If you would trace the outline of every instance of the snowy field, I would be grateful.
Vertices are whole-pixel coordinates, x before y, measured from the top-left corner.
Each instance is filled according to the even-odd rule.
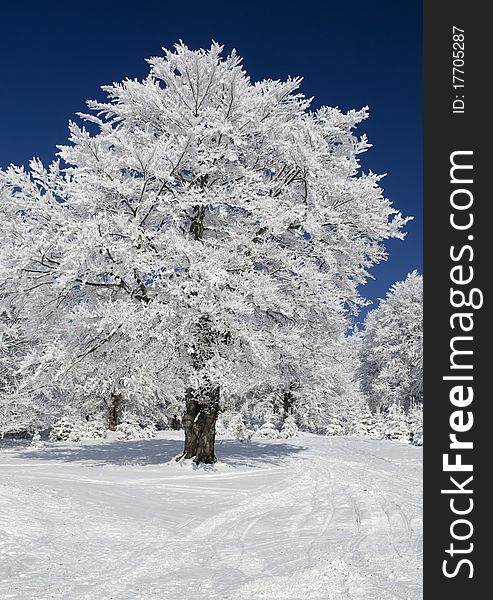
[[[49,443],[37,450],[4,440],[0,454],[0,595],[1,599],[120,600],[212,600],[418,600],[421,596],[422,523],[422,449],[398,443],[355,438],[307,435],[287,441],[254,440],[246,443],[220,438],[216,447],[220,462],[211,468],[173,462],[182,447],[181,432],[162,432],[157,440]]]

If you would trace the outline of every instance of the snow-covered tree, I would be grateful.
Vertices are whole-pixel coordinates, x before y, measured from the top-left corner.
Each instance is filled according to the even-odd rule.
[[[156,437],[156,429],[153,423],[149,423],[143,426],[139,422],[139,421],[132,416],[125,413],[122,416],[121,421],[115,428],[116,434],[116,438],[120,440],[143,439],[151,439]]]
[[[290,414],[284,421],[280,433],[279,437],[284,439],[288,439],[297,436],[299,431],[295,418]]]
[[[229,421],[227,429],[227,433],[232,436],[236,439],[242,441],[248,440],[252,437],[253,431],[247,427],[244,419],[241,413],[234,413]]]
[[[423,445],[423,404],[415,402],[410,408],[408,414],[408,421],[410,436],[410,442],[415,445],[419,446]]]
[[[20,432],[29,432],[33,433],[46,427],[52,420],[57,411],[56,404],[58,399],[51,393],[47,393],[46,389],[38,388],[34,390],[27,389],[24,383],[25,377],[34,377],[36,373],[30,358],[33,352],[33,346],[42,334],[43,327],[33,327],[27,304],[20,297],[16,303],[6,294],[0,297],[0,438],[7,433]]]
[[[332,435],[337,436],[344,435],[345,431],[343,418],[338,410],[329,410],[327,416],[327,422],[324,433],[327,435]]]
[[[362,414],[357,427],[360,433],[364,436],[379,439],[383,436],[383,418],[380,412],[372,413],[366,401],[362,409]]]
[[[265,415],[264,421],[262,424],[257,430],[254,434],[258,437],[271,439],[275,439],[279,438],[280,433],[278,429],[275,424],[276,419],[274,415],[269,413]]]
[[[397,403],[393,403],[384,414],[383,429],[383,436],[385,439],[402,441],[404,442],[408,442],[410,433],[407,417],[401,405]]]
[[[378,307],[367,314],[361,339],[360,354],[360,374],[362,390],[367,397],[372,410],[385,409],[399,403],[406,411],[413,402],[423,402],[423,278],[415,270],[402,282],[398,282],[391,287],[385,299],[381,300]]]
[[[18,363],[27,350],[27,341],[23,334],[23,321],[21,315],[2,298],[0,305],[0,435],[4,436],[5,432],[27,429],[29,421],[29,411],[22,401],[21,397],[16,396],[18,386],[16,374]]]
[[[365,404],[356,375],[359,362],[357,353],[358,345],[354,343],[353,337],[341,334],[338,338],[334,337],[328,340],[322,337],[317,347],[318,375],[311,380],[310,385],[301,387],[294,392],[293,407],[292,411],[300,428],[315,433],[323,434],[327,433],[341,435],[353,433],[356,425],[356,420],[362,416],[361,412]]]
[[[75,413],[67,414],[56,420],[52,425],[49,436],[52,441],[69,441],[76,442],[81,440],[103,438],[106,436],[106,430],[102,421],[93,420],[89,421],[80,417]]]
[[[370,434],[371,424],[368,417],[369,408],[365,402],[358,403],[355,403],[348,412],[345,425],[346,425],[345,430],[348,435],[363,436],[367,436]]]
[[[235,51],[222,59],[222,47],[214,42],[209,50],[192,51],[181,43],[163,56],[150,59],[151,72],[143,81],[129,80],[103,88],[109,100],[88,102],[91,114],[78,115],[88,123],[87,128],[71,123],[69,145],[60,147],[59,158],[48,168],[33,159],[29,171],[12,166],[0,176],[4,244],[0,257],[0,286],[11,299],[28,298],[33,330],[40,323],[46,325],[24,368],[25,387],[55,389],[71,404],[104,403],[115,413],[114,398],[127,409],[146,412],[158,405],[174,415],[179,404],[184,411],[185,446],[183,455],[198,462],[214,462],[214,430],[221,402],[249,394],[254,399],[265,386],[290,393],[293,384],[306,396],[328,378],[331,365],[319,351],[322,346],[329,357],[346,326],[347,310],[364,302],[357,292],[372,266],[385,257],[383,240],[402,236],[403,219],[382,194],[378,175],[359,173],[358,155],[370,148],[365,136],[358,138],[352,131],[367,115],[367,109],[345,113],[330,107],[310,111],[310,100],[298,91],[302,79],[250,81]]]

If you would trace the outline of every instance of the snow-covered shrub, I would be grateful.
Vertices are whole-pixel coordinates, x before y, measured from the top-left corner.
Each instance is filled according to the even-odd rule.
[[[255,434],[257,437],[271,439],[278,439],[280,434],[279,429],[275,426],[274,421],[276,420],[274,415],[267,413],[265,416],[265,420],[263,424],[256,430]]]
[[[40,433],[37,431],[33,434],[30,446],[34,448],[39,448],[43,446],[43,442],[41,441],[41,437]]]
[[[236,439],[242,441],[248,440],[253,436],[253,431],[246,426],[243,416],[240,414],[236,414],[231,417],[228,425],[226,433],[230,435]]]
[[[409,441],[409,428],[406,415],[401,405],[397,403],[393,403],[385,413],[383,425],[384,429],[383,433],[385,439],[407,442]]]
[[[224,419],[222,414],[220,414],[217,421],[216,422],[216,435],[225,435],[227,431],[227,424]]]
[[[257,437],[271,439],[279,439],[279,430],[275,427],[273,423],[267,422],[259,427],[256,431],[255,434]]]
[[[50,441],[70,441],[74,442],[86,439],[96,439],[106,437],[106,431],[101,421],[95,420],[88,421],[76,415],[66,415],[55,421],[49,435]]]
[[[229,430],[230,424],[233,420],[236,414],[237,407],[233,406],[229,408],[220,412],[218,418],[216,422],[216,435],[230,435],[231,432]]]
[[[91,439],[106,438],[107,434],[107,430],[105,422],[101,420],[95,419],[96,420],[85,421],[86,425],[84,431],[88,433],[84,434],[87,435],[87,439]]]
[[[154,424],[147,424],[143,426],[135,419],[127,418],[123,422],[116,426],[116,438],[119,440],[144,439],[152,439],[156,437],[156,428]]]
[[[52,441],[79,441],[81,438],[81,427],[82,421],[78,418],[70,416],[64,416],[54,422],[54,423],[49,434],[49,439]]]
[[[279,435],[280,438],[287,439],[295,437],[299,434],[299,429],[296,423],[295,418],[290,414],[284,421],[282,428]]]
[[[369,432],[372,426],[373,419],[371,413],[367,404],[363,402],[356,402],[350,408],[345,416],[344,425],[344,431],[346,435],[365,436],[369,436]]]
[[[369,431],[366,423],[359,419],[353,418],[348,421],[346,428],[347,435],[365,437],[369,436]]]
[[[337,413],[333,413],[329,415],[327,424],[325,430],[325,435],[337,436],[344,435],[345,431],[344,430],[343,420],[341,416]]]
[[[216,434],[235,438],[241,441],[248,440],[252,437],[254,431],[248,427],[245,418],[242,413],[229,410],[220,414],[216,424]]]
[[[410,442],[414,445],[420,446],[423,445],[423,408],[422,404],[416,404],[411,407],[408,415],[408,419],[410,438]]]
[[[383,436],[383,415],[379,412],[373,413],[366,404],[362,409],[360,414],[358,414],[358,421],[353,421],[351,433],[354,435],[360,435],[376,439],[381,439]]]

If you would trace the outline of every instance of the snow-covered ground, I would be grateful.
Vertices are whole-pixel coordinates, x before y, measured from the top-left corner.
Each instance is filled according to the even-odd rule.
[[[180,432],[162,432],[156,440],[50,443],[40,450],[2,442],[0,454],[0,595],[1,599],[126,600],[388,600],[416,600],[421,598],[422,520],[422,450],[401,443],[354,438],[307,435],[287,441],[254,440],[245,443],[221,438],[216,445],[220,463],[208,468],[173,462],[182,447]]]

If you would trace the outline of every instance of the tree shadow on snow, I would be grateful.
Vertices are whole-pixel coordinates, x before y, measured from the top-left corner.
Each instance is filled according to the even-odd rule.
[[[232,467],[252,467],[259,466],[259,463],[275,465],[279,465],[287,458],[295,455],[307,449],[296,442],[286,443],[277,441],[275,442],[264,442],[260,440],[251,440],[247,442],[225,439],[227,440],[217,440],[216,445],[216,454],[220,463],[226,464]]]
[[[23,456],[28,459],[73,462],[89,462],[97,466],[108,465],[130,466],[161,465],[174,460],[183,450],[183,440],[154,439],[152,440],[108,441],[87,444],[81,443],[77,445],[60,442],[55,442],[41,449],[27,449],[23,451]],[[304,447],[294,443],[256,441],[240,442],[236,440],[220,439],[216,441],[216,454],[218,458],[218,464],[224,464],[235,468],[260,466],[260,463],[275,465],[279,465],[287,458],[304,450]]]

